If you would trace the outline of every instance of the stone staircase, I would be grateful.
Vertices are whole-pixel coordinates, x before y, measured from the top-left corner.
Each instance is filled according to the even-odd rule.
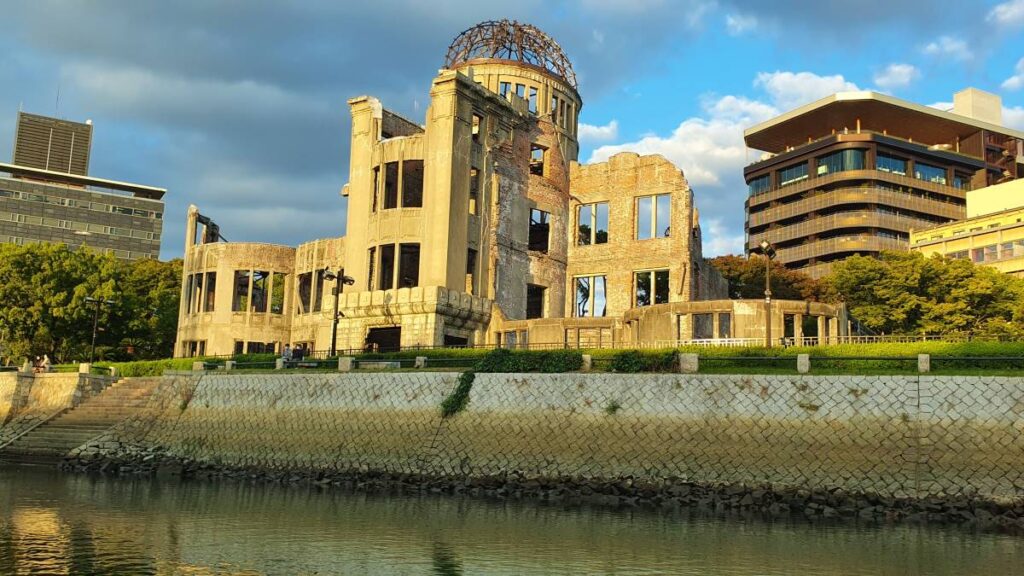
[[[98,394],[82,402],[78,406],[35,428],[0,450],[0,463],[18,463],[51,464],[57,462],[71,450],[87,442],[142,409],[146,404],[159,383],[159,379],[140,378],[115,382]]]

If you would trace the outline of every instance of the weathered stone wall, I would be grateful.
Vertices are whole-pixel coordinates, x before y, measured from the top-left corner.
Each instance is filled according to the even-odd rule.
[[[90,391],[92,382],[76,373],[60,373],[28,374],[16,373],[13,386],[9,383],[10,378],[4,374],[0,380],[0,449],[21,434],[73,406],[86,394],[86,386]]]
[[[275,470],[374,471],[481,477],[513,472],[526,477],[676,479],[704,483],[764,483],[792,487],[824,487],[897,496],[977,495],[1014,500],[1024,483],[1024,446],[1021,442],[1024,380],[1015,378],[876,376],[802,376],[551,374],[477,374],[466,410],[442,420],[438,406],[455,388],[455,373],[380,374],[234,375],[166,377],[148,412],[79,453],[88,457],[122,457],[149,451],[210,464]]]
[[[0,372],[0,428],[11,413],[15,399],[15,396],[18,385],[18,372]]]

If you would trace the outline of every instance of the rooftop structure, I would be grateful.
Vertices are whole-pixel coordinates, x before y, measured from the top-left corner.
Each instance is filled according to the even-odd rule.
[[[953,111],[944,111],[873,92],[840,92],[781,115],[744,131],[747,146],[765,152],[758,161],[745,168],[744,175],[749,188],[746,210],[747,252],[755,252],[762,238],[774,243],[780,262],[818,277],[827,274],[833,263],[853,254],[872,254],[884,249],[906,249],[910,230],[965,218],[966,192],[1024,177],[1024,133],[1001,126],[1001,104],[998,97],[970,88],[955,95]]]

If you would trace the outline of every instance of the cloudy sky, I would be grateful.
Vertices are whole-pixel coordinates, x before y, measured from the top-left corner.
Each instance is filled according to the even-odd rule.
[[[5,5],[5,33],[0,36],[0,158],[10,158],[17,109],[95,123],[91,174],[168,188],[162,258],[182,254],[184,210],[192,202],[220,223],[226,238],[291,244],[343,233],[346,207],[338,192],[347,179],[349,120],[346,99],[363,94],[377,95],[389,109],[422,120],[429,86],[453,37],[479,21],[509,17],[536,24],[558,40],[575,64],[584,104],[581,117],[582,161],[599,161],[621,150],[664,154],[683,170],[695,190],[709,255],[741,251],[743,231],[743,166],[758,156],[743,147],[742,128],[838,90],[873,89],[921,103],[948,107],[954,92],[969,85],[1002,95],[1005,123],[1024,130],[1024,1],[861,0],[857,2],[726,0],[525,0],[498,3],[464,0],[350,2],[346,0],[176,0],[172,2],[109,0],[33,0]]]

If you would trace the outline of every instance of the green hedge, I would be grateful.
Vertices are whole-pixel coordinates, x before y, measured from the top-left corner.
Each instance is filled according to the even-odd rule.
[[[476,372],[509,373],[531,372],[554,373],[577,371],[582,368],[582,353],[578,350],[550,350],[540,351],[496,349],[490,351],[478,362],[474,368]]]
[[[158,376],[162,375],[165,370],[191,370],[194,361],[203,360],[200,358],[179,358],[175,359],[167,359],[146,361],[118,362],[111,363],[107,362],[97,363],[93,366],[101,368],[108,368],[113,367],[117,369],[119,375],[125,377],[139,377]]]

